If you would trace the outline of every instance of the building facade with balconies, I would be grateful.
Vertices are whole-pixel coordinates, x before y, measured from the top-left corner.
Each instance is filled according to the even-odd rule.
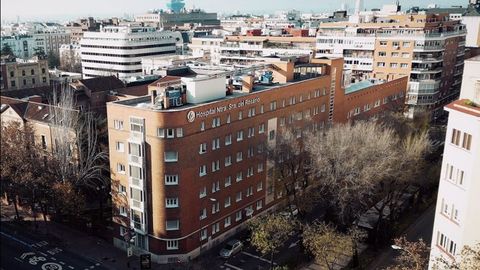
[[[322,24],[317,35],[317,57],[344,55],[345,59],[345,68],[349,69],[359,77],[373,77],[388,80],[406,76],[410,78],[409,88],[406,100],[409,116],[413,116],[417,111],[432,111],[434,116],[441,115],[443,106],[456,99],[459,95],[465,50],[465,44],[466,28],[457,20],[450,20],[447,14],[420,13],[410,14],[378,14],[374,13],[366,15],[357,23],[348,22],[326,23]]]

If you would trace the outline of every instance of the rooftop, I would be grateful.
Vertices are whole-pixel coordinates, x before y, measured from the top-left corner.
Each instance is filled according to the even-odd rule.
[[[462,100],[457,100],[453,102],[452,102],[445,107],[448,109],[455,110],[472,116],[480,119],[480,104],[476,104],[471,101],[472,100],[464,99],[460,99]]]
[[[357,92],[375,85],[381,84],[385,81],[380,80],[370,79],[366,80],[364,80],[359,82],[353,83],[346,87],[345,90],[345,94],[349,94]]]

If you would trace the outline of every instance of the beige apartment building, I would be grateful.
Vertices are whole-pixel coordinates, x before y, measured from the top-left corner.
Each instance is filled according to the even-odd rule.
[[[47,60],[36,57],[28,60],[24,60],[8,56],[6,57],[2,57],[0,65],[1,79],[1,90],[15,90],[38,87],[46,86],[50,85],[50,79],[48,69],[48,64]]]
[[[316,57],[345,56],[345,68],[351,70],[359,77],[372,77],[389,80],[405,76],[410,78],[406,102],[409,107],[410,117],[417,111],[425,110],[432,111],[434,115],[441,115],[443,106],[458,98],[461,85],[465,47],[466,27],[457,20],[450,20],[448,14],[433,14],[429,13],[407,14],[402,13],[394,14],[386,14],[371,12],[355,16],[356,21],[328,23],[322,24],[317,35]]]

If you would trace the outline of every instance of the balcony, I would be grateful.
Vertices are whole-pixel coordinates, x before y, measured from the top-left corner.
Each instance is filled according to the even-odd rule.
[[[442,51],[444,50],[444,46],[443,45],[429,46],[421,46],[415,45],[414,50],[412,51],[416,52],[420,52],[437,51]]]
[[[442,62],[443,60],[443,56],[440,56],[436,57],[414,57],[412,60],[413,63],[427,63]]]
[[[139,143],[137,142],[144,142],[145,138],[145,136],[143,132],[136,132],[132,131],[131,133],[130,131],[130,136],[129,141],[135,142]]]
[[[143,162],[144,164],[143,157],[132,155],[129,154],[128,156],[128,160],[130,164],[136,165],[140,167],[143,167]]]
[[[146,228],[145,224],[141,223],[142,222],[137,222],[132,220],[131,223],[131,227],[134,228],[137,233],[145,234],[144,233],[146,232]]]
[[[412,68],[411,72],[414,73],[437,73],[442,72],[443,68],[442,67],[439,67],[435,68]]]
[[[144,202],[139,201],[132,199],[131,198],[131,203],[130,205],[131,209],[143,212],[144,210]]]
[[[129,177],[129,185],[136,188],[143,190],[144,188],[143,180],[138,178],[133,177]]]

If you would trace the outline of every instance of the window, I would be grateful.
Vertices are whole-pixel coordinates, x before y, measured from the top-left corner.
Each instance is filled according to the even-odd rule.
[[[265,124],[263,123],[259,125],[259,134],[263,134],[265,131]]]
[[[390,68],[397,68],[398,66],[398,64],[396,63],[390,63]]]
[[[286,121],[285,117],[280,117],[282,118],[279,118],[280,125],[281,127],[285,126]]]
[[[407,63],[401,63],[400,67],[403,68],[408,68],[409,67]]]
[[[229,114],[228,113],[226,122],[228,125],[231,121],[231,115]]]
[[[378,56],[381,57],[386,57],[386,55],[387,55],[385,51],[382,51],[378,53]]]
[[[46,73],[46,69],[44,68],[42,68],[42,74],[45,74]]]
[[[32,78],[32,84],[35,84],[35,78]]]
[[[252,188],[251,186],[247,188],[246,193],[246,197],[249,197],[253,195],[253,186]]]
[[[178,197],[170,197],[165,199],[166,201],[165,206],[166,204],[166,208],[177,208],[179,206],[178,203]]]
[[[260,200],[256,202],[256,210],[260,210],[263,206],[263,202],[264,201]]]
[[[218,138],[214,139],[212,141],[212,150],[216,150],[216,149],[220,148],[220,139]]]
[[[174,138],[174,129],[170,128],[169,128],[167,129],[166,130],[166,137],[169,138]]]
[[[165,138],[165,130],[162,128],[157,128],[157,136],[161,138]]]
[[[34,69],[31,69],[31,75],[34,75],[35,74]]]
[[[385,62],[378,62],[377,65],[379,67],[385,67]]]
[[[201,198],[205,197],[207,193],[206,191],[206,187],[204,185],[204,187],[200,189],[199,194],[199,198]]]
[[[236,215],[235,219],[236,221],[240,221],[242,218],[242,211],[238,211],[237,213],[236,211]]]
[[[15,87],[16,86],[16,82],[13,80],[11,80],[11,87]]]
[[[127,212],[126,207],[122,206],[121,206],[119,208],[119,214],[123,216],[127,216]]]
[[[376,100],[374,106],[375,107],[379,107],[381,104],[381,100],[379,99],[380,100]]]
[[[116,151],[119,152],[124,152],[124,143],[122,142],[118,142],[117,140],[116,145]]]
[[[231,176],[227,176],[225,179],[224,187],[227,187],[231,185]]]
[[[225,228],[230,226],[231,224],[231,217],[229,216],[225,218],[224,221],[224,226]]]
[[[200,125],[200,130],[203,131],[205,130],[205,123],[203,120]]]
[[[10,77],[14,77],[14,71],[10,71]]]
[[[200,210],[200,214],[199,219],[202,220],[206,218],[207,217],[207,213],[206,208],[204,208]]]
[[[364,104],[364,111],[369,111],[371,108],[370,104],[366,104],[365,106]]]
[[[224,166],[227,167],[231,165],[232,164],[232,160],[231,156],[227,156],[226,158],[225,156],[225,161]]]
[[[326,108],[326,104],[322,104],[321,108],[321,112],[325,112]]]
[[[402,53],[402,58],[410,58],[410,53]]]
[[[218,212],[219,212],[219,202],[216,202],[212,204],[212,214],[214,214]]]
[[[207,238],[208,234],[207,229],[202,229],[200,235],[200,240],[205,240]]]
[[[212,235],[217,233],[218,231],[219,233],[219,224],[218,222],[212,225]]]
[[[464,175],[464,171],[459,169],[457,171],[457,181],[459,185],[463,185]]]
[[[132,117],[130,119],[130,130],[133,132],[143,133],[144,132],[143,119]]]
[[[232,142],[232,135],[230,134],[228,135],[226,135],[225,138],[225,146],[227,146],[231,144]]]
[[[399,47],[400,46],[400,42],[396,41],[393,41],[392,44],[393,47]]]
[[[247,170],[247,178],[253,176],[254,172],[254,168],[253,167],[249,167]]]
[[[239,182],[243,180],[243,174],[241,171],[237,173],[236,178],[236,182]]]
[[[119,192],[123,194],[126,194],[127,191],[126,186],[124,186],[120,184],[119,185]]]
[[[114,128],[118,130],[123,130],[123,121],[119,120],[114,120]]]
[[[253,127],[249,127],[248,130],[248,138],[254,137],[255,133],[255,128]]]
[[[269,133],[269,140],[274,140],[275,138],[275,130],[271,130]]]
[[[123,174],[125,174],[125,169],[126,169],[124,164],[118,163],[117,164],[117,172]]]
[[[239,162],[243,160],[243,152],[237,152],[236,157],[236,162]]]
[[[241,191],[237,193],[236,196],[236,202],[238,202],[242,200],[242,192]]]
[[[399,57],[399,53],[397,52],[392,52],[391,55],[391,57]]]
[[[221,123],[220,117],[214,117],[212,120],[212,128],[219,127]]]
[[[238,116],[238,120],[242,120],[243,118],[243,112],[241,111],[239,111]]]
[[[253,146],[252,146],[248,148],[247,154],[247,158],[250,158],[254,156],[255,150]]]
[[[412,43],[408,42],[403,42],[402,45],[404,47],[410,47],[410,44]]]
[[[166,249],[169,250],[177,250],[178,248],[178,240],[167,240],[166,243]]]
[[[25,70],[22,70],[22,76],[25,76]]]
[[[226,198],[225,199],[224,204],[224,208],[226,208],[230,206],[231,204],[231,197],[230,196]]]
[[[277,105],[276,101],[272,101],[271,103],[270,101],[270,111],[272,111],[276,110],[277,106]]]
[[[237,141],[242,141],[243,139],[243,130],[241,130],[237,132]]]
[[[253,106],[253,108],[249,108],[248,111],[248,117],[251,117],[255,116],[256,112],[256,110]]]
[[[206,175],[207,172],[206,165],[203,165],[199,167],[199,176],[203,176]]]
[[[257,187],[257,191],[259,191],[263,190],[263,183],[261,180],[259,183],[258,181]]]
[[[264,112],[264,107],[263,103],[260,107],[260,113],[263,114]]]
[[[178,175],[165,175],[165,185],[178,185]]]
[[[207,148],[207,144],[205,143],[201,143],[199,147],[199,154],[204,154],[206,152]]]
[[[23,85],[26,85],[26,79],[23,79]]]
[[[459,130],[455,129],[453,129],[452,132],[451,143],[456,145],[458,146],[460,145],[460,141],[461,133]]]
[[[219,181],[216,181],[212,183],[212,193],[214,193],[220,190],[220,186]]]
[[[463,135],[462,149],[463,148],[467,150],[470,150],[471,146],[472,135],[469,134],[464,132]]]
[[[177,162],[178,160],[178,152],[174,151],[166,151],[164,156],[165,162]]]
[[[380,41],[380,46],[387,46],[387,41]]]
[[[263,172],[264,168],[264,164],[263,163],[259,163],[257,166],[257,171],[258,173]]]

